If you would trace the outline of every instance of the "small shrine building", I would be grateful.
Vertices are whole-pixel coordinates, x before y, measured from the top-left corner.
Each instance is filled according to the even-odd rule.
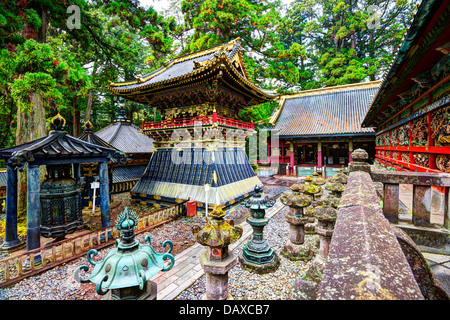
[[[361,123],[379,86],[380,81],[369,82],[322,88],[302,91],[296,94],[282,96],[278,106],[274,111],[269,121],[270,126],[263,128],[278,136],[278,146],[270,145],[272,138],[268,138],[268,155],[271,165],[278,163],[278,174],[290,174],[301,176],[310,176],[315,170],[321,171],[324,176],[331,176],[337,173],[337,169],[348,165],[352,160],[350,155],[354,149],[361,148],[367,150],[370,158],[375,159],[375,131],[371,128],[362,128]]]

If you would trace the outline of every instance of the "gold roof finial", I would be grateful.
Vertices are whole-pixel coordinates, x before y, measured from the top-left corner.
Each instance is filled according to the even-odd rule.
[[[84,128],[87,130],[92,130],[93,126],[93,124],[88,120],[87,120],[84,125]]]
[[[64,130],[65,124],[66,126],[66,122],[65,118],[62,117],[59,112],[53,118],[52,116],[51,122],[51,126],[53,130]]]

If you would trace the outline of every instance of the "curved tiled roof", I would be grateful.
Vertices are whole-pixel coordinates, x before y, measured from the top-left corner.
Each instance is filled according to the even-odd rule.
[[[153,139],[140,132],[140,128],[131,123],[131,121],[122,119],[117,119],[111,124],[95,133],[98,137],[115,148],[126,153],[151,153],[153,150]]]
[[[341,134],[347,135],[364,133],[371,134],[375,133],[372,128],[362,128],[361,123],[365,116],[371,102],[378,89],[379,81],[340,86],[305,91],[291,96],[283,96],[280,102],[280,106],[274,112],[270,121],[274,126],[266,129],[271,129],[280,130],[280,136],[323,136]]]
[[[37,161],[44,162],[52,160],[67,160],[79,158],[79,159],[98,158],[106,158],[119,160],[123,160],[125,156],[122,152],[103,146],[78,139],[69,135],[66,131],[60,130],[51,130],[48,136],[20,145],[0,150],[0,158],[6,159],[8,164],[12,164],[21,168],[28,162],[32,162]]]
[[[89,120],[85,125],[85,129],[78,139],[88,142],[92,144],[95,144],[113,149],[118,150],[118,149],[114,147],[99,137],[93,132],[92,127],[92,125]]]
[[[137,77],[136,80],[119,83],[110,82],[108,89],[115,94],[131,99],[132,96],[147,95],[169,88],[181,87],[189,85],[190,83],[201,82],[211,78],[217,79],[216,73],[223,69],[227,71],[229,75],[240,89],[250,92],[253,97],[258,100],[265,101],[274,99],[277,95],[265,91],[257,87],[250,81],[245,64],[242,58],[241,47],[238,38],[225,44],[217,46],[177,58],[167,62],[165,66],[149,74],[142,77]]]

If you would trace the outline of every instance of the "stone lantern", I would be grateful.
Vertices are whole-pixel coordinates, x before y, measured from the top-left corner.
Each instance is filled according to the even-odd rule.
[[[308,176],[307,175],[304,179],[306,185],[307,183],[307,185],[311,184],[311,183],[313,179],[312,177]]]
[[[329,250],[329,246],[334,229],[335,222],[337,218],[337,209],[330,207],[324,206],[316,208],[315,215],[318,220],[317,234],[319,234],[320,242],[319,255],[322,259],[326,261],[328,254]]]
[[[122,233],[121,238],[116,240],[116,248],[109,251],[104,259],[100,261],[94,261],[92,257],[99,253],[94,249],[90,250],[87,254],[88,262],[94,266],[92,273],[87,279],[81,279],[78,273],[82,270],[87,272],[90,268],[86,265],[82,265],[75,271],[74,276],[77,281],[81,283],[92,282],[96,284],[96,290],[99,295],[106,295],[104,299],[121,300],[156,300],[157,296],[157,284],[148,280],[161,271],[168,271],[173,267],[175,260],[171,252],[173,245],[171,241],[167,240],[162,243],[164,247],[169,246],[169,250],[165,253],[157,253],[151,246],[151,238],[148,234],[145,239],[148,244],[142,245],[135,237],[135,232],[138,222],[138,216],[126,206],[124,210],[116,220],[115,227]],[[165,260],[169,260],[170,264],[165,266]]]
[[[305,274],[305,278],[312,281],[319,283],[321,281],[323,272],[328,256],[329,248],[331,241],[332,235],[334,230],[334,226],[337,216],[337,210],[329,206],[319,206],[315,208],[315,216],[318,220],[318,225],[316,230],[319,235],[320,242],[319,249],[319,253],[309,265],[307,270]]]
[[[250,224],[253,229],[253,234],[252,239],[244,248],[242,253],[239,258],[240,264],[244,269],[261,274],[272,272],[278,268],[279,264],[279,258],[269,244],[263,237],[263,230],[269,221],[265,216],[265,210],[273,206],[275,202],[267,197],[262,197],[262,190],[256,185],[254,195],[244,202],[244,206],[250,209],[250,216],[246,221]]]
[[[206,226],[202,228],[201,225],[196,224],[192,227],[192,231],[198,243],[207,247],[207,251],[200,255],[199,260],[206,274],[206,293],[203,299],[214,300],[223,300],[232,298],[228,292],[228,271],[238,263],[237,257],[232,253],[228,252],[228,246],[232,243],[236,241],[242,236],[243,230],[241,226],[234,226],[234,222],[227,223],[224,219],[225,214],[221,208],[217,206],[209,215]]]
[[[313,201],[318,199],[317,198],[323,193],[321,187],[316,185],[311,182],[312,183],[310,183],[306,185],[306,190],[304,190],[304,193],[311,196]]]
[[[332,182],[325,187],[327,190],[331,191],[331,195],[330,196],[340,199],[342,196],[343,191],[344,193],[345,187],[342,183],[336,183]]]
[[[342,171],[344,170],[340,169],[339,168],[339,172],[337,174],[330,178],[330,182],[335,183],[340,183],[344,185],[346,185],[348,180],[348,176],[344,173]]]
[[[320,187],[321,189],[322,187],[322,186],[326,184],[326,179],[322,177],[315,171],[314,170],[313,177],[313,178],[311,182],[312,184]],[[318,193],[320,194],[318,195],[323,195],[323,193]],[[323,190],[321,191],[323,192]]]
[[[309,223],[305,224],[305,233],[310,234],[315,234],[315,219],[312,213],[310,215],[309,212],[317,206],[317,202],[324,194],[324,190],[321,186],[326,184],[326,179],[320,177],[318,173],[314,170],[312,177],[308,177],[311,179],[307,179],[310,181],[305,187],[304,193],[312,196],[313,200],[311,206],[305,209],[309,218]]]
[[[297,185],[291,186],[292,194],[283,194],[280,199],[283,204],[290,207],[290,211],[286,214],[285,219],[290,224],[290,235],[281,253],[287,258],[291,260],[309,260],[312,258],[313,252],[310,246],[304,243],[305,234],[304,225],[310,222],[309,217],[306,213],[306,207],[310,206],[312,202],[312,196],[301,194],[300,192],[301,188]]]

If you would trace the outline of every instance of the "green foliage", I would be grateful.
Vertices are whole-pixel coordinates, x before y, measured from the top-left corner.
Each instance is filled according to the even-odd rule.
[[[414,2],[406,0],[314,0],[304,1],[296,0],[288,11],[288,17],[294,21],[292,34],[284,34],[284,41],[287,46],[295,40],[300,44],[308,43],[305,59],[301,59],[298,64],[302,74],[299,84],[302,89],[309,89],[325,85],[330,86],[361,82],[378,78],[386,71],[393,57],[396,48],[401,42],[414,12]],[[310,83],[314,83],[311,87]]]
[[[46,118],[54,115],[57,109],[66,119],[69,133],[74,125],[80,126],[80,115],[85,114],[89,92],[93,92],[92,98],[91,119],[97,130],[110,123],[123,100],[113,96],[105,89],[109,81],[118,81],[129,80],[158,68],[172,53],[173,42],[170,36],[176,26],[173,19],[166,19],[152,8],[145,9],[136,1],[118,0],[110,1],[96,0],[92,1],[74,0],[69,3],[52,0],[11,1],[0,2],[0,121],[10,125],[0,127],[0,149],[14,144],[18,112],[29,112],[33,106],[32,97],[39,96],[38,101],[42,101],[47,111]],[[80,29],[69,29],[66,22],[70,15],[67,11],[68,5],[77,5],[80,9]],[[126,110],[131,116],[142,113],[143,105],[126,102]],[[138,124],[143,119],[137,119]]]
[[[16,1],[0,1],[0,121],[9,125],[0,126],[0,148],[14,145],[18,115],[32,109],[32,96],[39,95],[46,109],[48,117],[58,111],[66,118],[69,128],[82,122],[81,116],[85,116],[89,93],[93,93],[90,117],[97,130],[111,122],[116,116],[119,104],[124,104],[127,114],[138,124],[143,120],[161,120],[159,111],[155,117],[151,108],[113,96],[106,89],[109,81],[133,80],[157,69],[168,59],[180,54],[192,52],[221,44],[239,37],[243,46],[244,58],[251,80],[263,89],[275,89],[280,93],[285,93],[376,79],[386,70],[393,57],[395,46],[400,44],[414,8],[414,3],[407,0],[295,0],[285,14],[280,10],[281,2],[277,0],[173,0],[165,17],[150,7],[143,7],[137,0],[73,0],[69,3],[56,0],[36,0]],[[266,124],[277,103],[271,102],[241,110],[239,116],[243,121]],[[69,4],[80,7],[80,29],[70,29],[67,25]],[[374,15],[369,9],[372,4],[380,9],[380,28],[369,27]]]
[[[274,88],[274,84],[266,83],[265,78],[276,79],[282,82],[278,85],[282,87],[282,83],[293,85],[298,81],[298,73],[292,63],[303,53],[303,49],[297,42],[286,48],[281,44],[280,30],[291,28],[290,21],[282,17],[279,8],[282,2],[270,0],[255,1],[247,0],[206,0],[200,1],[182,0],[181,9],[184,14],[185,24],[194,31],[189,41],[186,51],[193,52],[224,43],[239,37],[243,46],[249,73],[251,80],[264,88]]]

